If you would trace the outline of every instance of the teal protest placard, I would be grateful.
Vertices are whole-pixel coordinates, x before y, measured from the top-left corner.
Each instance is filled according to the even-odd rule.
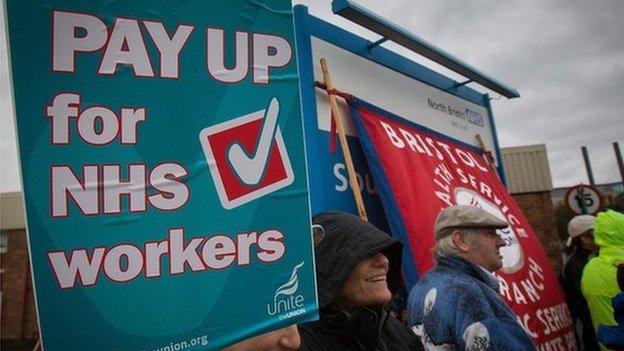
[[[317,309],[300,102],[290,1],[143,1],[121,2],[8,0],[7,11],[11,66],[31,258],[42,341],[45,350],[213,350],[265,331],[317,318]]]

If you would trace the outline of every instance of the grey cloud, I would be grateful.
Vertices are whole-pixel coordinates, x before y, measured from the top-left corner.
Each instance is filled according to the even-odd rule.
[[[491,101],[501,146],[514,146],[541,143],[547,144],[554,185],[566,186],[587,180],[579,151],[582,145],[588,146],[597,182],[610,182],[620,180],[611,143],[617,140],[624,149],[624,24],[620,17],[624,12],[624,2],[613,0],[575,1],[543,1],[537,0],[513,1],[401,0],[386,1],[360,0],[361,5],[442,48],[488,74],[518,89],[523,97],[513,100],[501,99]],[[2,86],[2,162],[15,165],[2,168],[2,190],[6,189],[7,177],[17,180],[11,113],[8,109],[9,94],[7,80],[6,48],[2,34],[1,58]],[[308,6],[312,14],[373,40],[379,36],[331,13],[331,1],[294,0]],[[390,43],[383,45],[459,80],[457,75]],[[475,89],[486,92],[483,88],[472,84]],[[0,28],[4,35],[4,22]]]

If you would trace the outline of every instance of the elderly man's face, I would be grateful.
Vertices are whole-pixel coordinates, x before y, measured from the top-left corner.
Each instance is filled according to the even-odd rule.
[[[288,327],[253,337],[226,348],[221,351],[276,351],[295,350],[299,349],[301,343],[300,336],[296,324]]]
[[[389,267],[389,260],[381,253],[376,253],[358,263],[340,290],[337,299],[342,302],[360,306],[364,306],[379,305],[390,301],[392,296],[387,284],[386,280]]]
[[[506,245],[501,236],[497,234],[495,229],[483,228],[477,228],[473,230],[477,233],[474,240],[469,241],[466,255],[469,260],[481,266],[491,272],[502,268],[502,256],[500,253],[500,248]]]

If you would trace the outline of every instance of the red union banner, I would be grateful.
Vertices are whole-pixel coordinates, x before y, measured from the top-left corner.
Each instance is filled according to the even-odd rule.
[[[415,265],[417,273],[421,276],[434,266],[433,249],[435,242],[433,232],[434,222],[440,210],[451,205],[460,204],[477,206],[500,218],[505,219],[511,226],[499,231],[507,245],[500,250],[503,256],[503,268],[495,273],[500,281],[500,293],[518,317],[519,321],[541,350],[576,350],[576,345],[572,323],[564,297],[554,272],[539,242],[522,213],[498,178],[496,172],[486,164],[481,152],[475,148],[416,125],[355,98],[351,103],[351,109],[357,123],[359,136],[378,187],[389,223],[394,235],[407,246],[404,263]],[[412,287],[415,278],[406,276],[407,286]]]

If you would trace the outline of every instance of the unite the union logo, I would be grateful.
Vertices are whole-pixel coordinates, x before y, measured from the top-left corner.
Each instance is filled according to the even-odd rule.
[[[305,313],[304,302],[304,298],[301,294],[296,294],[299,287],[299,278],[297,272],[304,264],[304,260],[294,267],[288,280],[288,281],[278,287],[274,294],[273,303],[267,304],[267,313],[271,316],[277,315],[280,320],[291,318]]]

